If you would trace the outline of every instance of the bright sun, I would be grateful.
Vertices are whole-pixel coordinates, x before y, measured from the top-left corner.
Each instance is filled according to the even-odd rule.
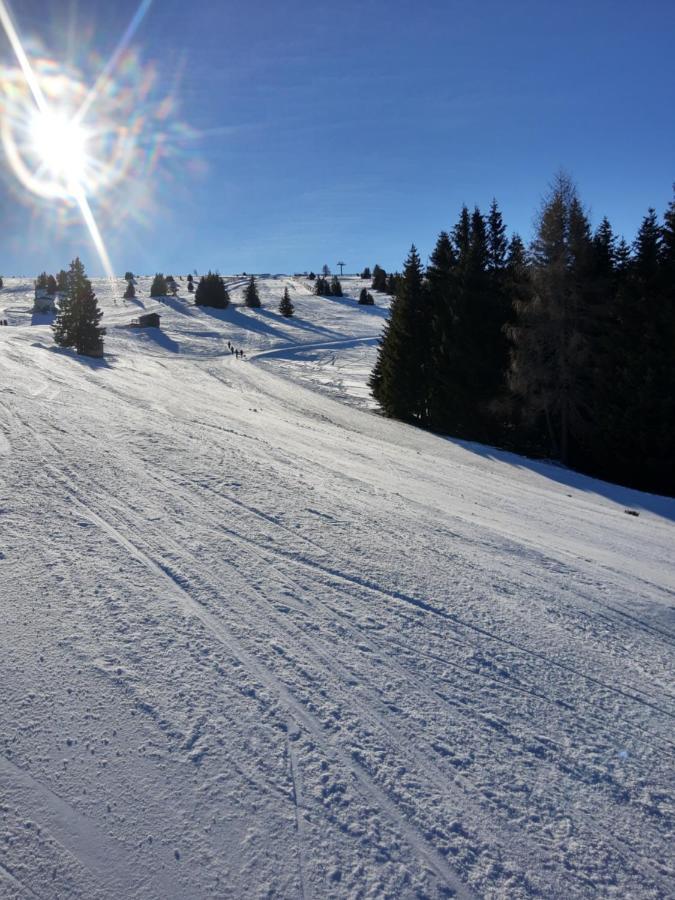
[[[52,178],[69,186],[81,185],[86,175],[87,159],[86,147],[87,141],[87,134],[77,121],[57,112],[48,112],[36,111],[32,119],[30,129],[31,142],[35,152],[45,170],[47,170]]]

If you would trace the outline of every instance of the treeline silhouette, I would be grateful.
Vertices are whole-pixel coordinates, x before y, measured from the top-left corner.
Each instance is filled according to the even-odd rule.
[[[606,217],[594,232],[572,181],[563,174],[557,176],[539,211],[533,243],[527,250],[517,234],[509,239],[498,205],[494,200],[487,215],[463,208],[452,233],[442,232],[425,270],[414,245],[405,263],[370,380],[371,390],[386,415],[454,436],[494,444],[520,452],[552,458],[591,474],[655,492],[675,494],[675,200],[671,201],[661,222],[652,208],[643,219],[633,246],[616,237]]]

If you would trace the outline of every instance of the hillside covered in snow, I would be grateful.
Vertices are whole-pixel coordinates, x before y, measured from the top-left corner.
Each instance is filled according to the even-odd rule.
[[[346,298],[315,298],[303,278],[262,279],[260,311],[241,306],[243,279],[229,278],[233,305],[223,311],[195,307],[186,291],[160,302],[149,298],[150,279],[139,278],[137,301],[121,301],[123,283],[94,282],[107,330],[104,359],[85,359],[54,347],[47,315],[34,315],[32,279],[7,279],[0,295],[0,420],[0,898],[134,898],[309,897],[662,898],[673,896],[675,561],[675,501],[613,486],[546,463],[426,433],[377,415],[366,385],[388,306],[382,294],[370,308],[355,303],[363,281],[344,279]],[[130,328],[139,313],[160,313],[161,329]],[[297,315],[283,320],[276,308],[287,286]],[[236,360],[227,342],[246,353]]]

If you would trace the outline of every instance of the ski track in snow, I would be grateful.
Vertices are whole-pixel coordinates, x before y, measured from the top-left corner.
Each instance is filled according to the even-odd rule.
[[[53,348],[46,323],[31,327],[30,283],[6,280],[10,326],[0,332],[0,598],[3,626],[0,636],[0,897],[197,897],[670,897],[675,891],[672,862],[675,600],[674,501],[604,484],[552,466],[420,432],[373,414],[365,383],[386,314],[386,297],[363,309],[352,298],[313,298],[310,285],[297,278],[261,280],[262,311],[240,307],[244,278],[227,279],[235,304],[224,312],[194,308],[186,297],[149,300],[149,279],[140,279],[137,304],[114,303],[107,283],[94,282],[108,329],[105,361],[85,361]],[[140,308],[161,312],[162,331],[128,328]],[[297,316],[286,322],[275,311],[287,284]],[[227,350],[228,338],[248,356],[236,361]],[[356,297],[363,282],[345,281]]]

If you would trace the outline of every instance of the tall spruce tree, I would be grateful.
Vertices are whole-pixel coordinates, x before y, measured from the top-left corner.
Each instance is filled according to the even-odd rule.
[[[244,298],[245,306],[252,308],[257,308],[261,307],[261,303],[257,288],[255,276],[251,275],[244,292]]]
[[[331,280],[330,284],[329,293],[333,296],[342,297],[343,293],[341,283],[337,275],[334,275]]]
[[[452,239],[459,264],[463,263],[465,257],[468,252],[471,238],[471,217],[465,204],[462,208],[459,221],[452,231]]]
[[[509,244],[502,215],[495,198],[493,198],[487,219],[487,257],[488,267],[491,272],[498,272],[503,271],[506,265],[506,261]]]
[[[429,424],[429,397],[428,382],[430,375],[429,342],[431,317],[430,312],[429,293],[418,252],[413,245],[409,254],[380,344],[377,360],[369,381],[373,395],[386,415],[422,425]]]
[[[564,463],[574,461],[587,442],[590,424],[589,364],[591,349],[591,337],[595,332],[594,311],[589,300],[588,279],[591,244],[588,222],[571,179],[566,174],[558,174],[541,208],[531,252],[532,262],[533,296],[526,304],[516,304],[516,320],[510,331],[512,346],[509,382],[512,389],[520,398],[531,419],[545,422],[550,442],[550,452]]]
[[[84,267],[78,257],[71,264],[68,272],[66,293],[60,302],[58,314],[52,327],[55,342],[64,347],[74,347],[79,355],[101,356],[103,351],[103,336],[106,330],[98,325],[103,314],[99,308],[90,282],[86,276]]]
[[[457,303],[457,259],[448,233],[444,231],[439,235],[427,269],[430,313],[430,361],[429,412],[431,425],[439,430],[454,431],[459,421],[457,386],[460,376],[458,369],[459,355],[456,340],[456,329],[458,316]]]
[[[294,313],[294,307],[289,294],[288,287],[286,287],[282,298],[279,304],[279,311],[282,316],[287,317],[292,317]]]

